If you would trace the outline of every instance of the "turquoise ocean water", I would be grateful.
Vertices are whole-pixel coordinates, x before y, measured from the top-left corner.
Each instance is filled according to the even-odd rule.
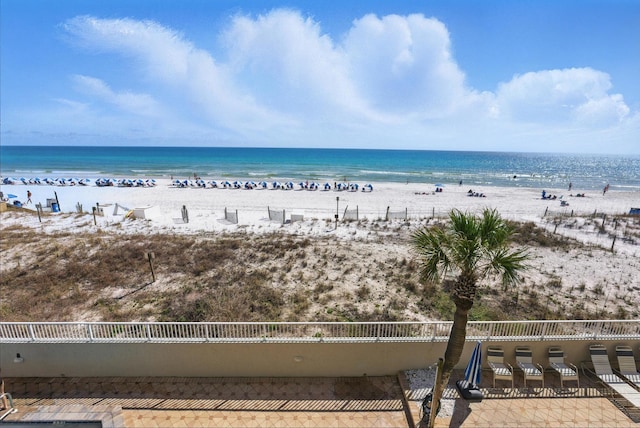
[[[461,180],[467,185],[522,187],[566,187],[570,181],[575,189],[600,190],[609,182],[612,190],[627,190],[640,191],[640,156],[487,152],[373,150],[347,149],[228,148],[208,147],[77,147],[50,146],[44,147],[0,146],[0,174],[4,177],[80,177],[85,178],[112,177],[183,178],[192,177],[194,173],[203,178],[253,180],[297,180],[369,182],[408,182],[456,184]]]

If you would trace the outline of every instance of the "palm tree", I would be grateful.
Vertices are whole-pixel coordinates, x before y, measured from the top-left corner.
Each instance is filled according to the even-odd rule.
[[[496,210],[485,209],[480,217],[453,209],[449,215],[450,222],[445,227],[434,227],[417,230],[413,235],[413,245],[421,259],[421,280],[436,282],[450,274],[454,276],[451,297],[456,307],[453,323],[444,358],[441,381],[434,386],[431,408],[437,409],[445,387],[448,383],[452,370],[459,362],[465,342],[468,313],[473,305],[478,287],[478,282],[491,275],[500,275],[505,286],[519,282],[520,278],[519,273],[527,267],[526,262],[528,255],[524,250],[511,250],[507,245],[513,230]]]

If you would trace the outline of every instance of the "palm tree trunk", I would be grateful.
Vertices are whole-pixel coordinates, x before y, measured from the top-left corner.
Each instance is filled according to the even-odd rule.
[[[432,412],[438,409],[444,390],[449,381],[453,368],[459,363],[466,339],[466,329],[468,318],[468,313],[469,309],[465,309],[456,304],[456,309],[454,316],[453,324],[446,349],[442,371],[441,381],[435,384],[433,394],[431,406]]]

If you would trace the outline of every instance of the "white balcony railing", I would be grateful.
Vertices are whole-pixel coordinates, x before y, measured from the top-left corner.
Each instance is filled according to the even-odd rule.
[[[385,342],[447,342],[452,322],[357,322],[349,323],[291,322],[274,323],[262,322],[203,323],[120,322],[0,322],[0,343],[146,343],[150,342],[167,343],[288,343],[319,342],[342,343]],[[556,340],[640,340],[640,320],[567,320],[545,321],[509,321],[469,322],[467,328],[467,340],[500,341],[525,340],[533,341]]]

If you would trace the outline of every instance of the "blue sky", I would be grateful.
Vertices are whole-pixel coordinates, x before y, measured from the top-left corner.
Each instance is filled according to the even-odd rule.
[[[640,0],[490,1],[326,1],[92,0],[1,0],[0,5],[0,111],[2,144],[227,146],[320,147],[605,153],[640,154]]]

